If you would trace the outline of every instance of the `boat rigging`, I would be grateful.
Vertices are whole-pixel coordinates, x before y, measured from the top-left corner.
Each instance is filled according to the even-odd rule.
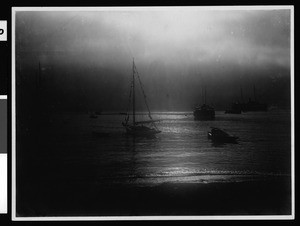
[[[132,76],[131,87],[129,96],[129,100],[126,113],[125,120],[122,124],[125,128],[127,133],[128,134],[136,136],[152,136],[156,134],[161,132],[157,127],[155,123],[158,120],[153,120],[148,103],[147,104],[147,99],[142,82],[141,81],[140,77],[135,64],[134,60],[133,58],[132,72]],[[136,105],[135,100],[136,96],[135,93],[135,85],[136,87],[135,80],[137,76],[138,80],[138,81],[141,88],[144,99],[144,101],[148,111],[148,116],[150,120],[142,121],[136,121]],[[131,99],[132,101],[132,123],[129,122],[129,117],[130,115],[129,110],[131,103]],[[145,126],[145,124],[149,124],[149,126]]]

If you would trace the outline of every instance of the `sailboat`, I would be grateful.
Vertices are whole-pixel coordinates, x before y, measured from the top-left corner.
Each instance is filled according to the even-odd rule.
[[[206,104],[206,87],[205,89],[205,97],[204,104],[201,106],[196,107],[193,112],[194,118],[196,120],[214,120],[215,118],[215,112],[214,108]]]
[[[242,87],[241,90],[241,102],[239,101],[235,101],[237,102],[232,103],[231,108],[226,110],[225,113],[226,114],[241,114],[242,112],[243,107],[244,109],[244,103],[243,96]]]
[[[125,127],[127,134],[129,134],[135,136],[152,136],[161,132],[157,127],[155,124],[156,121],[152,118],[150,110],[147,101],[146,97],[140,77],[133,59],[132,72],[132,77],[130,93],[129,97],[129,101],[125,118],[125,121],[121,124]],[[149,120],[143,121],[136,121],[136,117],[135,88],[135,80],[137,76],[138,80],[138,81],[142,91],[145,103],[147,107]],[[129,119],[130,115],[129,108],[130,104],[131,106],[131,99],[132,101],[132,121],[130,124]]]

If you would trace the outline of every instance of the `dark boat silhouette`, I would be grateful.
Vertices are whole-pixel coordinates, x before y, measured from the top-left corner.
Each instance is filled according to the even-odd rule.
[[[226,110],[225,113],[226,114],[241,114],[242,112],[243,107],[244,103],[243,105],[244,99],[243,101],[243,96],[242,87],[241,89],[241,102],[239,101],[236,102],[231,104],[231,108]]]
[[[127,111],[125,119],[125,122],[122,122],[122,125],[125,127],[127,134],[135,136],[152,136],[161,132],[157,127],[155,124],[155,120],[153,120],[150,111],[147,101],[143,86],[141,82],[140,77],[135,65],[134,61],[133,59],[133,63],[132,70],[133,72],[129,99],[129,106],[132,99],[132,123],[129,123],[129,118],[130,114],[128,110]],[[135,109],[135,77],[137,76],[141,89],[143,93],[144,100],[148,110],[148,116],[150,120],[142,121],[136,121],[135,114],[136,116]],[[147,124],[148,126],[145,125]]]
[[[211,120],[215,119],[215,112],[214,108],[206,104],[201,105],[203,106],[198,107],[197,106],[193,112],[194,118],[196,120]]]
[[[208,139],[212,140],[213,142],[222,143],[237,143],[237,141],[238,137],[232,136],[227,133],[224,131],[218,128],[212,127],[211,131],[208,132]]]
[[[249,102],[242,104],[242,111],[245,112],[249,112],[264,111],[268,111],[268,105],[265,103],[260,103],[257,99],[256,95],[256,91],[255,86],[253,86],[253,90],[254,100],[250,100],[252,99],[250,97],[248,101]]]
[[[204,104],[201,106],[196,107],[193,112],[194,118],[196,120],[214,120],[215,118],[215,112],[214,108],[206,104],[206,87],[205,89],[205,95]]]
[[[241,102],[237,102],[232,104],[230,109],[226,110],[225,113],[229,114],[241,114],[241,112],[249,112],[264,111],[268,111],[268,105],[265,103],[261,103],[257,100],[255,86],[253,86],[253,89],[254,99],[253,101],[250,97],[248,101],[249,102],[244,102],[243,97],[242,88],[241,91]]]
[[[255,100],[253,102],[250,97],[249,99],[250,100],[246,103],[242,105],[242,110],[243,112],[260,111],[268,111],[268,105],[264,103],[261,103]]]
[[[242,104],[238,102],[234,103],[231,105],[231,108],[226,110],[225,113],[226,114],[241,114],[242,112]]]

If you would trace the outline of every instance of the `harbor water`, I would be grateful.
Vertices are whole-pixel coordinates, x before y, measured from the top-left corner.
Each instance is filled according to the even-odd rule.
[[[51,118],[50,123],[43,132],[38,135],[37,144],[38,153],[34,153],[34,158],[38,159],[33,164],[41,165],[39,169],[45,169],[46,178],[53,178],[57,180],[71,180],[107,184],[132,184],[138,186],[149,186],[164,183],[180,182],[189,183],[234,182],[249,180],[259,180],[270,177],[283,177],[291,175],[291,132],[290,113],[285,111],[257,112],[251,112],[240,114],[225,114],[221,111],[216,113],[216,119],[212,121],[195,121],[191,113],[183,112],[162,112],[153,114],[153,118],[160,120],[157,125],[162,132],[151,138],[127,136],[121,124],[125,116],[117,114],[103,114],[91,119],[88,114],[81,114],[73,113],[56,115]],[[218,127],[230,134],[238,137],[237,144],[217,144],[208,139],[207,133],[212,127]],[[142,119],[146,116],[141,114],[136,117]]]

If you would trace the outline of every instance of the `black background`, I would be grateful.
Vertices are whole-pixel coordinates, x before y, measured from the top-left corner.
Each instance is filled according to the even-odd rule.
[[[215,6],[269,5],[295,5],[294,14],[295,48],[298,47],[297,42],[298,33],[297,28],[298,20],[297,11],[297,7],[294,1],[267,1],[263,0],[250,1],[210,0],[211,1],[181,0],[165,0],[161,1],[157,0],[152,1],[148,0],[139,1],[129,0],[103,0],[99,1],[91,0],[81,0],[71,1],[63,0],[39,1],[35,0],[25,1],[4,1],[6,0],[0,2],[0,20],[7,20],[7,42],[0,42],[0,69],[0,95],[7,95],[8,123],[7,122],[8,134],[7,146],[8,156],[8,190],[8,201],[7,214],[0,214],[0,225],[48,225],[57,224],[84,225],[88,222],[78,221],[65,222],[60,221],[48,222],[12,222],[11,219],[11,50],[11,26],[11,15],[12,7],[32,7],[36,6],[51,7],[58,7],[56,6],[67,7],[78,6],[80,7],[87,6],[91,7],[96,6],[171,6]],[[151,225],[160,223],[172,225],[181,224],[202,224],[215,224],[242,225],[267,224],[271,225],[278,224],[295,224],[297,220],[297,168],[297,163],[295,163],[296,185],[295,192],[296,199],[295,203],[296,214],[295,212],[296,220],[262,221],[179,221],[128,221],[118,222],[114,221],[110,222],[89,222],[87,223],[104,224],[108,224],[112,225],[119,224],[125,224],[129,225],[136,224],[141,224]],[[295,77],[294,75],[295,81],[294,87],[295,93],[295,131],[298,125],[297,114],[297,110],[299,79],[297,79],[297,58],[296,49],[295,50]],[[295,148],[295,159],[297,159],[297,145]],[[295,140],[297,140],[297,133],[295,132]]]

